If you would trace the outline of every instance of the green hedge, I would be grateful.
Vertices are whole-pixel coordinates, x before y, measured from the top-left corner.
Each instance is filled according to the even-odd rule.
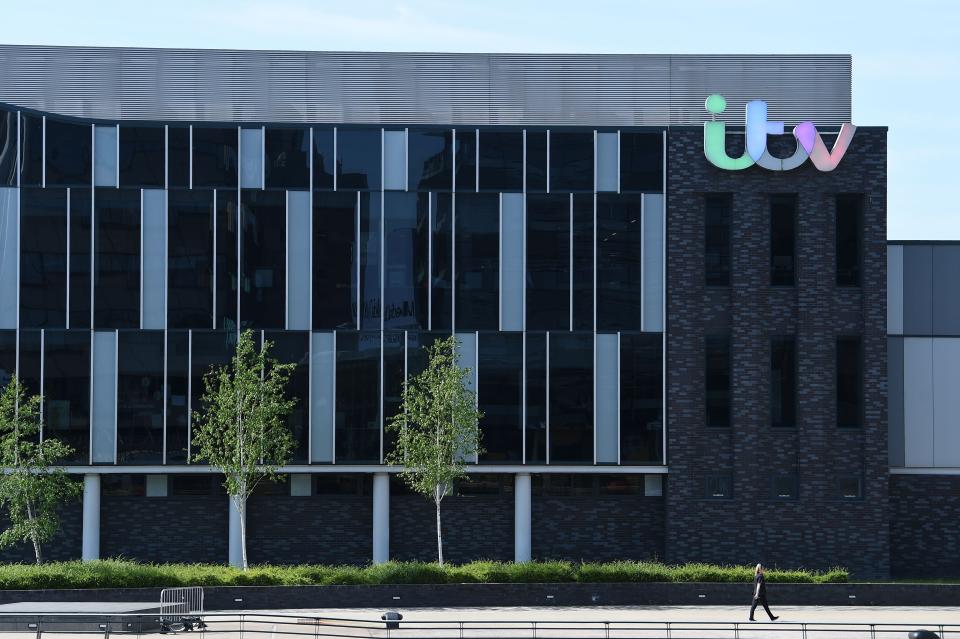
[[[197,564],[146,564],[123,560],[49,563],[39,566],[31,564],[0,564],[0,589],[97,588],[246,585],[342,585],[482,583],[657,582],[751,582],[753,577],[752,567],[691,564],[674,566],[651,562],[573,563],[561,561],[545,561],[520,564],[486,561],[440,567],[437,563],[393,562],[368,566],[253,566],[247,572],[221,565]],[[838,583],[848,581],[846,569],[836,568],[826,572],[799,570],[771,570],[767,572],[768,581],[784,583]]]

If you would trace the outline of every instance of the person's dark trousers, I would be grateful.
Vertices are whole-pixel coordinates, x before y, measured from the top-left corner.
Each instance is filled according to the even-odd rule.
[[[765,597],[760,597],[753,600],[753,603],[750,612],[750,620],[754,620],[754,612],[758,605],[762,605],[764,609],[772,621],[776,618],[772,613],[769,608],[767,601]]]

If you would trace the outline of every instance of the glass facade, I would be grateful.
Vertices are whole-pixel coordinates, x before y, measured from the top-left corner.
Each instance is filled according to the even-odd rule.
[[[76,461],[145,466],[191,464],[190,427],[202,403],[205,373],[229,360],[239,330],[249,328],[274,344],[274,356],[297,364],[289,389],[298,402],[286,422],[295,439],[294,464],[379,464],[394,442],[383,426],[399,408],[403,377],[424,367],[422,346],[455,331],[469,350],[485,441],[479,464],[594,464],[597,411],[617,443],[612,460],[622,464],[663,464],[663,334],[644,327],[639,310],[645,293],[643,217],[648,195],[662,194],[662,132],[603,131],[605,193],[595,193],[596,131],[587,128],[529,129],[414,127],[254,126],[158,123],[92,125],[3,110],[0,114],[0,182],[19,188],[19,325],[0,327],[0,378],[18,372],[33,392],[44,392],[45,427],[77,449]],[[598,404],[594,394],[597,329],[611,335],[616,348],[603,370],[616,389]],[[293,196],[313,211],[293,224]],[[116,390],[107,393],[94,372],[109,371]],[[92,175],[101,166],[114,167],[116,176]],[[612,463],[608,447],[601,463]],[[157,227],[167,234],[158,245]]]

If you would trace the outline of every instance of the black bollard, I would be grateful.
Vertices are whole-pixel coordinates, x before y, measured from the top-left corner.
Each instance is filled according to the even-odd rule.
[[[912,631],[908,633],[908,639],[941,639],[935,632],[929,630],[923,629],[917,629],[919,630]]]
[[[401,614],[395,611],[388,611],[381,616],[381,620],[385,620],[385,627],[388,629],[399,629],[400,621],[403,618]],[[923,639],[930,639],[925,637]]]

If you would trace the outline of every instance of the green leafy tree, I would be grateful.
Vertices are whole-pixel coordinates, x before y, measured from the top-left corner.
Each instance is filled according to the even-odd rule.
[[[297,401],[286,397],[286,387],[296,364],[279,362],[268,355],[273,342],[265,341],[259,352],[255,348],[252,331],[246,330],[239,337],[234,356],[228,365],[212,368],[204,377],[204,392],[202,398],[202,410],[194,413],[193,445],[198,452],[193,456],[196,462],[206,462],[225,475],[224,486],[239,515],[243,570],[248,568],[246,544],[246,502],[261,480],[283,480],[277,473],[278,469],[289,462],[295,443],[284,420]]]
[[[435,505],[438,561],[443,566],[443,549],[441,519],[441,502],[451,491],[454,482],[466,477],[465,461],[481,453],[479,423],[483,415],[476,407],[475,395],[468,387],[469,369],[460,367],[457,352],[457,339],[453,336],[424,347],[428,354],[429,362],[425,370],[404,381],[400,411],[389,419],[387,430],[396,434],[396,446],[387,456],[387,463],[403,466],[400,477],[413,490],[433,500]]]
[[[63,469],[53,467],[59,462],[72,456],[74,452],[70,446],[54,438],[40,438],[41,425],[40,410],[42,398],[38,395],[28,396],[26,387],[14,376],[0,395],[0,461],[6,472],[0,472],[0,504],[7,512],[10,526],[0,534],[0,547],[8,547],[18,543],[31,542],[37,565],[43,561],[42,546],[54,536],[60,527],[59,508],[65,503],[78,497],[82,491],[80,483],[70,478]]]

